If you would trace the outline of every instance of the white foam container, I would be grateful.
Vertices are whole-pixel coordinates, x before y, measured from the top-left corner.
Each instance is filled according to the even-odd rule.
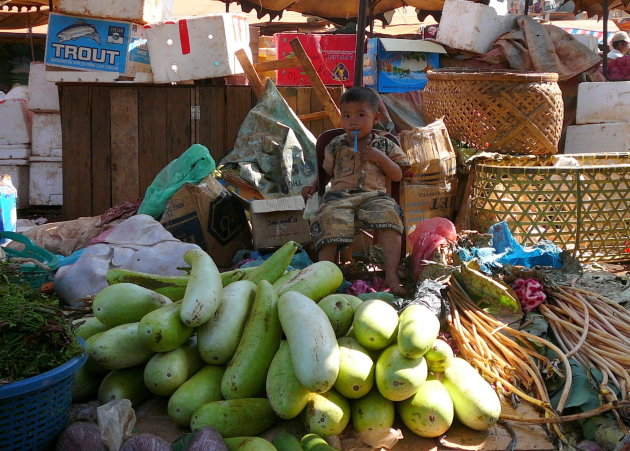
[[[578,84],[578,91],[576,121],[577,124],[592,124],[610,122],[630,122],[630,81],[622,81],[618,82],[587,82]]]
[[[603,123],[601,124],[590,124],[571,126],[567,127],[566,139],[564,150],[564,154],[575,153],[618,152],[630,152],[630,123]]]
[[[29,158],[30,168],[29,202],[31,206],[59,206],[63,204],[62,160],[58,157],[33,157]]]
[[[55,0],[55,11],[75,15],[129,21],[143,23],[155,22],[163,20],[172,16],[173,0],[110,0],[106,1],[100,0]]]
[[[12,183],[17,191],[16,207],[19,209],[24,208],[28,208],[29,204],[29,161],[24,159],[0,159],[0,175],[7,174],[11,177]]]
[[[245,16],[223,13],[174,20],[146,25],[146,34],[154,83],[164,83],[222,77],[244,72],[234,52],[243,48],[252,61],[249,27]]]
[[[436,40],[440,43],[452,48],[480,54],[488,52],[497,38],[514,27],[516,22],[516,16],[511,14],[499,15],[496,9],[482,4],[464,0],[445,0]]]
[[[47,80],[46,75],[46,65],[42,62],[32,62],[30,66],[28,86],[30,95],[29,104],[29,110],[39,112],[60,112],[58,89],[55,83]]]
[[[27,116],[26,106],[27,102],[19,99],[7,99],[0,102],[0,145],[9,144],[27,144],[31,142],[30,127]]]
[[[34,157],[61,157],[62,153],[62,134],[60,114],[56,113],[33,113],[32,118],[32,150],[31,155]]]
[[[31,151],[31,146],[28,144],[0,144],[0,160],[26,160],[30,157]]]

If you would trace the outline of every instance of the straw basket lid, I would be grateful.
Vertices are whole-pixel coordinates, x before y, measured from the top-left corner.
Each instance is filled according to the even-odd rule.
[[[555,73],[517,72],[506,70],[497,70],[470,68],[449,68],[427,71],[428,82],[423,92],[423,113],[427,122],[443,118],[451,138],[463,141],[480,150],[507,154],[526,155],[556,154],[558,142],[562,131],[563,113],[562,93],[557,82],[559,76]]]
[[[513,82],[558,82],[558,73],[517,72],[507,70],[487,69],[475,68],[474,70],[470,68],[447,68],[426,71],[429,79],[440,80],[455,80],[478,81],[483,81],[487,80]]]

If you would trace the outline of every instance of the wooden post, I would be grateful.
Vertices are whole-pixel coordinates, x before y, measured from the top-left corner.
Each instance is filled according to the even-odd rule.
[[[322,102],[324,109],[331,121],[335,127],[341,127],[341,115],[339,109],[333,100],[318,74],[310,59],[306,53],[298,38],[293,38],[290,43],[297,58],[304,71],[305,71],[312,83],[312,88],[316,91],[317,95]]]
[[[257,98],[258,98],[264,93],[265,89],[264,85],[259,75],[254,67],[250,61],[247,55],[243,49],[236,50],[236,55],[248,79]]]
[[[609,11],[609,7],[608,0],[604,0],[603,5],[604,9],[603,14],[603,46],[604,50],[603,55],[603,65],[602,63],[603,74],[606,79],[608,79],[608,59],[607,55],[609,51],[608,40],[608,29]]]
[[[355,87],[363,85],[363,61],[365,37],[365,29],[367,24],[368,6],[369,0],[359,0],[359,8],[356,32],[355,60],[354,71],[354,82],[353,84]]]

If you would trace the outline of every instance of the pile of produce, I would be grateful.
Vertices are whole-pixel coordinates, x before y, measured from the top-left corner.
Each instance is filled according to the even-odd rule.
[[[292,449],[282,442],[298,443],[294,436],[280,435],[273,445],[258,436],[279,419],[301,418],[309,434],[301,439],[304,449],[327,449],[323,439],[341,434],[350,423],[356,432],[392,429],[396,414],[410,430],[422,437],[438,437],[447,431],[455,418],[476,431],[490,429],[500,417],[501,407],[497,393],[466,360],[454,356],[449,344],[439,338],[440,321],[427,307],[412,303],[399,313],[391,304],[379,299],[362,300],[354,296],[335,293],[344,278],[336,264],[318,261],[302,270],[285,272],[299,245],[290,241],[257,268],[220,273],[210,257],[201,250],[188,251],[184,258],[191,267],[189,276],[165,277],[118,270],[109,273],[110,284],[95,297],[92,305],[94,316],[81,321],[78,331],[88,342],[89,361],[76,377],[74,399],[90,399],[96,395],[101,403],[126,398],[136,405],[153,395],[168,397],[168,416],[178,425],[190,427],[193,431],[216,430],[232,449]]]
[[[82,348],[77,342],[72,326],[60,308],[58,299],[43,294],[34,290],[26,284],[20,283],[14,268],[7,262],[0,261],[0,344],[0,386],[38,375],[55,368],[82,353]]]

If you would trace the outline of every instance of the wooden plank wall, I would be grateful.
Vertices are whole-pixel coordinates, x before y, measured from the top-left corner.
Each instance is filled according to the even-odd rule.
[[[98,215],[120,202],[140,199],[158,172],[195,142],[207,147],[217,162],[232,149],[238,131],[247,114],[257,102],[249,86],[204,86],[182,85],[178,86],[81,84],[60,84],[63,149],[63,215],[65,219]],[[280,91],[297,114],[321,111],[322,106],[310,87],[279,87]],[[332,127],[329,120],[318,120],[306,124],[315,136]],[[200,111],[200,120],[191,120],[191,108],[198,104]],[[342,87],[330,87],[332,98],[338,101],[342,91]]]

